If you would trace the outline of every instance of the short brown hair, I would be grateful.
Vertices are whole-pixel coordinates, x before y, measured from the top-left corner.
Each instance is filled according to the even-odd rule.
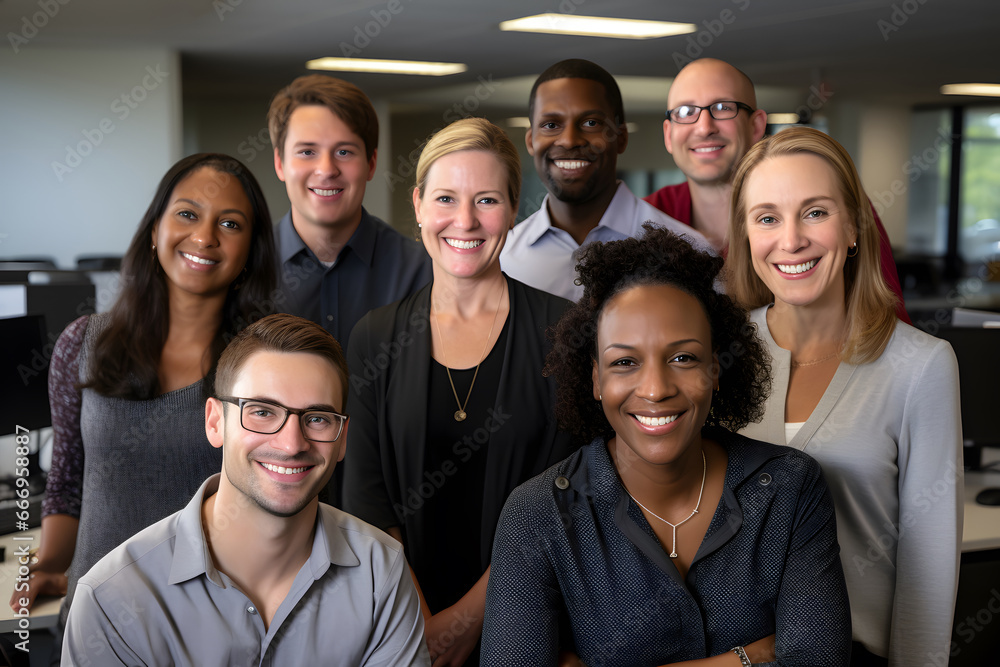
[[[799,154],[812,154],[825,160],[835,174],[850,220],[857,232],[857,255],[847,259],[844,268],[845,300],[848,328],[841,359],[855,364],[872,362],[882,354],[895,328],[895,296],[886,283],[880,265],[880,238],[871,205],[850,155],[836,140],[813,128],[793,127],[766,138],[751,147],[737,167],[733,181],[727,265],[727,292],[748,309],[757,308],[772,303],[774,296],[753,269],[746,225],[747,208],[744,193],[749,174],[765,160],[779,156]]]
[[[416,190],[422,195],[430,168],[437,160],[449,154],[464,151],[482,151],[494,155],[504,168],[507,176],[508,194],[513,211],[518,209],[521,186],[521,171],[520,158],[512,142],[503,130],[484,118],[466,118],[455,121],[439,131],[430,138],[420,155],[416,169]]]
[[[309,320],[289,314],[280,313],[270,315],[255,322],[240,332],[228,345],[219,359],[214,386],[216,396],[229,395],[240,371],[250,357],[256,352],[267,351],[288,353],[301,352],[315,354],[327,360],[336,369],[342,384],[342,400],[346,406],[349,374],[342,348],[332,335],[319,325]]]
[[[379,127],[377,115],[371,102],[362,90],[353,84],[337,78],[320,74],[300,76],[276,94],[271,103],[267,116],[270,139],[282,160],[284,156],[284,145],[287,135],[289,120],[294,110],[301,106],[316,105],[326,107],[346,124],[356,134],[364,141],[366,158],[370,161],[378,145]]]

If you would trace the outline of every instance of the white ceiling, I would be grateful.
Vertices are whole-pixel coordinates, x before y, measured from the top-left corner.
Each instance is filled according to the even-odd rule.
[[[993,0],[865,0],[850,2],[791,0],[445,0],[284,0],[0,0],[1,33],[18,32],[46,4],[59,8],[25,47],[167,47],[182,52],[185,95],[211,95],[271,93],[305,71],[305,60],[342,53],[344,45],[359,50],[362,57],[417,59],[468,63],[467,73],[440,78],[350,74],[340,75],[359,84],[371,96],[398,102],[432,103],[440,87],[453,92],[440,99],[454,99],[455,85],[522,77],[495,97],[493,104],[526,105],[526,83],[551,63],[574,56],[594,60],[617,76],[670,77],[677,73],[676,54],[698,55],[691,44],[700,39],[703,55],[725,59],[744,69],[758,85],[795,88],[804,97],[811,86],[822,82],[839,96],[908,103],[947,102],[937,91],[942,83],[975,81],[1000,82],[1000,3]],[[642,41],[500,32],[499,21],[545,11],[691,22],[701,26],[698,34]],[[5,43],[3,57],[14,57]]]

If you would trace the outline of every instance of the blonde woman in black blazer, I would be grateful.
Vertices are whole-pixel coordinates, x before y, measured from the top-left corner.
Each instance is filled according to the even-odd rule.
[[[352,378],[348,409],[351,419],[344,475],[344,509],[386,530],[402,542],[424,598],[428,646],[437,665],[476,665],[494,531],[504,503],[513,488],[570,454],[576,447],[568,434],[557,429],[553,413],[555,385],[541,374],[547,349],[545,334],[571,303],[508,278],[500,271],[499,256],[516,215],[520,186],[520,165],[516,150],[502,130],[482,119],[463,119],[443,129],[430,140],[419,159],[413,201],[423,242],[433,262],[433,282],[409,298],[370,312],[353,330],[347,355]]]

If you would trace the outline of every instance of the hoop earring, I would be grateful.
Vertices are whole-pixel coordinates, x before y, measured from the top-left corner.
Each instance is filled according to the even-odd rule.
[[[857,256],[859,250],[857,242],[855,242],[849,249],[847,253],[847,257],[851,258]],[[852,250],[855,252],[851,253],[851,251]]]

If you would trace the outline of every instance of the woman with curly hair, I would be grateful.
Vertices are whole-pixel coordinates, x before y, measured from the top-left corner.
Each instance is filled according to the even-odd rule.
[[[577,265],[585,296],[558,322],[546,369],[557,380],[558,422],[592,443],[514,491],[506,504],[495,538],[482,647],[482,665],[556,665],[562,650],[562,664],[653,666],[689,661],[706,667],[771,662],[783,665],[845,665],[850,651],[850,618],[831,498],[817,463],[798,451],[751,440],[733,433],[761,415],[770,384],[767,356],[744,312],[712,287],[724,261],[695,250],[668,231],[648,226],[644,237],[588,246]]]

